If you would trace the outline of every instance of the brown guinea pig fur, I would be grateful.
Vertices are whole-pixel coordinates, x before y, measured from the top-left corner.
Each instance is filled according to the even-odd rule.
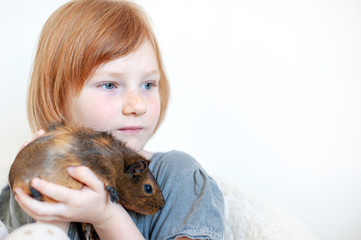
[[[116,139],[110,134],[105,132],[99,132],[83,127],[71,127],[59,124],[51,128],[49,132],[43,135],[30,143],[19,152],[14,161],[11,167],[9,175],[9,182],[12,190],[19,187],[24,189],[25,192],[36,199],[49,202],[54,202],[54,200],[42,195],[30,186],[31,179],[38,177],[47,181],[75,189],[80,189],[83,185],[68,174],[67,168],[71,166],[85,166],[91,169],[98,178],[103,182],[106,189],[112,202],[120,203],[123,207],[143,215],[154,214],[164,206],[164,200],[161,191],[153,176],[148,168],[150,161],[128,147],[123,142]]]

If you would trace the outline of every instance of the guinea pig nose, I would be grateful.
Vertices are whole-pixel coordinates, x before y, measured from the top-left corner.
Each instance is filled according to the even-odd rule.
[[[149,184],[145,184],[144,187],[145,192],[148,194],[152,194],[153,193],[153,189],[151,185]]]

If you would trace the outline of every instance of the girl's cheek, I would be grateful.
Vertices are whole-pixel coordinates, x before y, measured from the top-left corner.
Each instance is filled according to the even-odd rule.
[[[149,111],[152,118],[153,122],[155,122],[155,124],[157,124],[160,114],[160,100],[158,99],[154,99],[151,101],[150,102],[148,106],[148,111]]]
[[[78,113],[80,113],[77,120],[78,122],[96,130],[102,131],[103,130],[107,130],[105,125],[108,121],[106,120],[111,118],[114,113],[114,106],[112,102],[106,99],[99,99],[92,101],[90,98],[89,101],[78,108]]]

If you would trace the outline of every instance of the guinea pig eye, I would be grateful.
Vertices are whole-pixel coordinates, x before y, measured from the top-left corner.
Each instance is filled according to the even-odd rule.
[[[153,189],[151,185],[147,184],[145,184],[144,187],[145,192],[148,194],[152,194],[153,193]]]

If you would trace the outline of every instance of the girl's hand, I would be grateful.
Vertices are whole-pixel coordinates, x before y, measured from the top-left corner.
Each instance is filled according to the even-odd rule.
[[[32,217],[37,221],[46,222],[71,222],[71,221],[92,223],[94,225],[101,224],[108,221],[113,216],[112,205],[116,205],[110,202],[103,184],[93,173],[88,167],[72,167],[67,170],[71,176],[84,184],[84,186],[79,190],[75,190],[36,178],[32,180],[31,185],[42,194],[47,196],[57,201],[58,203],[53,203],[41,202],[34,199],[25,194],[21,189],[16,189],[15,191],[17,195],[16,198],[21,207]]]
[[[32,186],[41,193],[59,202],[57,204],[38,201],[25,194],[21,189],[16,189],[16,199],[23,210],[36,220],[40,222],[44,222],[54,224],[62,227],[61,223],[78,222],[91,223],[94,227],[101,239],[125,239],[129,240],[134,239],[144,239],[131,218],[124,208],[120,205],[111,202],[102,182],[97,178],[89,168],[81,166],[68,169],[69,174],[74,178],[83,183],[84,185],[79,191],[55,184],[36,178],[32,182]]]

